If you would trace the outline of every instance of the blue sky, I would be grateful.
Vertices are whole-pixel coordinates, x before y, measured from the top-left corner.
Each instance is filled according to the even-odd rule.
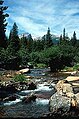
[[[60,35],[65,27],[66,29],[66,31],[70,37],[71,35],[72,37],[73,31],[76,31],[77,36],[79,39],[79,0],[4,0],[4,5],[7,5],[8,7],[7,11],[5,11],[9,14],[9,18],[7,18],[8,24],[7,28],[7,32],[6,33],[8,34],[13,25],[14,22],[16,22],[18,26],[19,32],[19,33],[23,33],[28,32],[32,34],[34,36],[41,36],[45,34],[47,30],[48,27],[50,27],[51,33],[56,35]]]

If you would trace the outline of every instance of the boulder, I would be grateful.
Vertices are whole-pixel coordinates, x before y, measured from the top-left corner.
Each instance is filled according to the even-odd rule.
[[[16,72],[16,74],[22,74],[30,72],[30,69],[28,68],[24,68],[26,69],[22,69]]]
[[[52,95],[49,101],[49,103],[50,107],[49,105],[50,109],[49,107],[50,111],[54,113],[55,112],[62,111],[62,113],[68,112],[74,110],[74,112],[77,108],[79,111],[79,94],[77,94],[72,97],[70,97],[64,96],[56,92],[54,95]]]
[[[64,80],[62,80],[58,81],[58,82],[55,86],[55,87],[58,92],[62,89],[64,82]]]
[[[41,93],[37,94],[36,95],[37,98],[48,99],[50,98],[50,95],[47,93],[43,94]]]
[[[35,90],[37,87],[35,83],[31,82],[28,84],[28,90]]]
[[[5,92],[7,91],[0,91],[0,99],[3,100],[3,98],[7,97],[9,95]]]
[[[73,81],[75,81],[79,80],[79,77],[74,77],[70,76],[68,77],[64,80],[62,80],[58,81],[58,82],[55,87],[57,91],[54,95],[51,96],[49,103],[50,107],[50,111],[55,112],[62,110],[62,112],[66,112],[78,109],[79,111],[79,95],[78,91],[76,94],[74,93],[74,89],[76,90],[79,91],[79,84],[75,83],[74,84],[73,86]],[[78,88],[78,90],[76,89],[75,88]]]
[[[72,109],[75,108],[73,109],[77,108],[77,104],[78,105],[76,97],[75,96],[71,98],[71,109]]]
[[[71,103],[70,100],[71,102],[70,98],[63,96],[60,94],[56,92],[54,95],[52,95],[49,101],[50,109],[51,112],[56,112],[61,109],[62,109],[63,112],[66,112],[70,110]]]
[[[79,76],[69,76],[64,80],[66,80],[70,82],[74,81],[78,81],[79,80]]]
[[[17,90],[15,85],[14,84],[4,83],[6,84],[2,83],[0,87],[0,97],[4,98],[8,96],[10,94],[17,92],[19,90]]]
[[[79,72],[77,71],[73,71],[72,73],[71,71],[71,75],[74,76]]]
[[[31,76],[26,76],[26,78],[30,79],[34,78]]]
[[[75,95],[77,102],[77,106],[79,109],[79,93],[75,94]]]
[[[33,68],[33,65],[32,64],[28,62],[27,67],[29,68]]]
[[[66,94],[67,95],[69,93],[73,93],[73,89],[71,84],[67,83],[66,84],[64,80],[60,80],[56,85],[55,87],[58,93],[62,94]]]
[[[76,95],[74,93],[70,92],[66,93],[66,96],[70,98],[74,97]]]
[[[14,95],[7,97],[2,100],[4,101],[15,101],[16,100],[16,96]]]
[[[11,74],[7,74],[6,77],[8,78],[12,78],[12,75]]]
[[[15,85],[11,84],[12,85],[9,85],[5,87],[5,91],[9,93],[13,93],[17,92],[17,90]]]
[[[29,103],[36,100],[36,95],[34,94],[30,94],[32,95],[27,96],[22,99],[22,102],[27,103]]]
[[[65,83],[64,82],[62,89],[63,93],[67,94],[68,93],[73,93],[73,89],[71,84]]]
[[[26,85],[27,87],[28,84],[29,83],[20,81],[19,84],[22,85]]]

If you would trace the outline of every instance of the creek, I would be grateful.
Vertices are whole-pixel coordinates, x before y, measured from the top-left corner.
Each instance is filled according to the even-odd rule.
[[[4,103],[0,104],[0,118],[20,118],[18,117],[23,118],[37,118],[42,116],[47,113],[49,113],[49,100],[52,94],[53,95],[55,93],[55,89],[54,87],[58,80],[63,79],[64,76],[53,75],[53,73],[50,73],[50,69],[48,68],[44,68],[46,69],[31,69],[31,73],[28,74],[28,75],[33,77],[32,81],[33,80],[36,83],[37,87],[37,89],[33,90],[24,90],[16,94],[18,95],[16,100],[14,101],[8,101]],[[34,93],[38,96],[37,97],[35,102],[27,103],[27,104],[22,102],[23,97],[27,96],[28,94],[32,94],[30,93]]]

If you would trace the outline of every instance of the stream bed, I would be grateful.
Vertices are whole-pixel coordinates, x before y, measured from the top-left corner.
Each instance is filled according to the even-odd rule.
[[[59,79],[63,79],[63,77],[62,76],[58,77],[57,76],[53,76],[51,72],[50,74],[50,69],[46,68],[47,69],[31,69],[31,73],[28,74],[28,75],[33,77],[32,81],[33,79],[37,85],[37,89],[33,90],[24,90],[20,92],[16,95],[18,95],[18,98],[14,101],[8,101],[4,103],[0,104],[0,118],[20,118],[18,117],[23,118],[35,118],[42,117],[45,113],[49,113],[49,100],[52,94],[53,95],[55,93],[55,89],[54,87],[57,82]],[[37,95],[36,101],[35,102],[27,103],[27,104],[22,102],[22,99],[29,94],[30,94],[33,93]]]

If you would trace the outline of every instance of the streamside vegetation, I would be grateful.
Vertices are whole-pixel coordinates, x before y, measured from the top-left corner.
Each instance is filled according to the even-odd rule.
[[[6,13],[4,13],[8,7],[4,6],[3,7],[3,2],[5,2],[1,0],[0,3],[0,68],[7,69],[7,70],[9,69],[16,70],[20,68],[21,67],[26,67],[29,61],[33,66],[42,67],[50,67],[50,68],[52,72],[56,72],[61,70],[65,68],[66,67],[72,67],[77,64],[79,63],[79,41],[76,36],[76,32],[74,31],[71,38],[67,35],[66,30],[64,27],[63,32],[60,36],[61,37],[57,37],[53,35],[52,34],[49,27],[47,30],[47,33],[43,36],[40,38],[33,39],[31,34],[26,35],[28,36],[22,35],[21,38],[18,34],[18,28],[17,23],[14,23],[11,30],[8,39],[5,34],[7,24],[6,21],[6,17],[10,16]]]

